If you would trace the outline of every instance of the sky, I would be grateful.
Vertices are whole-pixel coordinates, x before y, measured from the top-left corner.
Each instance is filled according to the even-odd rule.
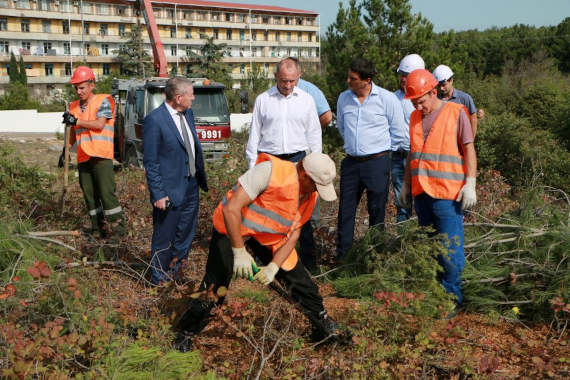
[[[452,29],[456,31],[475,29],[483,30],[494,26],[501,27],[517,24],[524,24],[538,26],[556,25],[570,15],[570,0],[411,0],[413,13],[419,13],[434,24],[434,32],[440,32]],[[221,0],[242,3],[268,5],[273,5],[297,9],[315,11],[321,13],[321,32],[324,33],[329,25],[335,21],[338,10],[338,0]],[[348,6],[349,0],[342,0],[343,5]]]

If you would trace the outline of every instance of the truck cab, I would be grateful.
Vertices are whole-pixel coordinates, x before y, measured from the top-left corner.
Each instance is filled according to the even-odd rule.
[[[115,146],[115,159],[127,165],[142,167],[143,158],[142,151],[142,131],[144,119],[149,113],[161,105],[165,99],[166,78],[152,78],[147,80],[135,79],[129,80],[117,79],[113,80],[113,95],[116,101]],[[204,159],[208,161],[220,159],[228,154],[228,143],[230,136],[230,114],[223,84],[210,81],[204,78],[191,78],[193,83],[195,99],[190,107],[193,111],[196,131],[204,153]]]

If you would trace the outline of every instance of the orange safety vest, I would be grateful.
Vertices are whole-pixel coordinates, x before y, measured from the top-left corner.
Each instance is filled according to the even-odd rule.
[[[101,104],[105,99],[109,100],[113,117],[107,120],[102,130],[95,130],[74,126],[77,145],[77,163],[87,162],[92,157],[97,157],[109,159],[113,159],[114,145],[114,129],[115,101],[109,94],[96,94],[89,102],[85,110],[81,110],[79,100],[72,102],[69,108],[69,112],[77,118],[82,120],[93,121],[97,120],[97,113]]]
[[[436,118],[425,141],[422,128],[422,114],[417,110],[412,113],[410,119],[410,165],[412,180],[412,195],[416,196],[424,192],[434,198],[441,199],[455,200],[465,182],[466,169],[463,155],[459,150],[457,142],[457,128],[460,111],[465,107],[451,102],[447,102]]]
[[[247,206],[243,207],[241,211],[242,216],[241,223],[241,237],[251,236],[262,244],[271,248],[273,253],[279,248],[284,245],[294,230],[298,229],[309,220],[316,204],[318,194],[316,190],[299,205],[299,182],[295,164],[264,153],[258,155],[257,163],[270,160],[272,164],[271,176],[267,188]],[[222,209],[239,186],[239,181],[224,197],[213,213],[213,225],[220,234],[227,234]],[[298,256],[294,248],[280,267],[285,270],[292,270],[298,262]]]

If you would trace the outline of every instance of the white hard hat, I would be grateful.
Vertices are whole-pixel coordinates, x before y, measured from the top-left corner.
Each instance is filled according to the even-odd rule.
[[[417,69],[425,69],[425,65],[424,61],[420,55],[416,54],[409,54],[403,58],[400,62],[397,72],[400,73],[406,73],[408,74]]]
[[[436,78],[438,82],[446,81],[450,79],[454,74],[450,67],[449,67],[445,65],[440,65],[436,67],[436,68],[433,72],[433,74]]]

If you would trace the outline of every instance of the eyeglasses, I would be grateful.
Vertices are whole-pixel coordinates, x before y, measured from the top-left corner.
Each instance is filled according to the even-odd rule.
[[[445,84],[453,79],[453,77],[449,78],[445,80],[439,81],[438,84],[440,86],[445,85]]]

